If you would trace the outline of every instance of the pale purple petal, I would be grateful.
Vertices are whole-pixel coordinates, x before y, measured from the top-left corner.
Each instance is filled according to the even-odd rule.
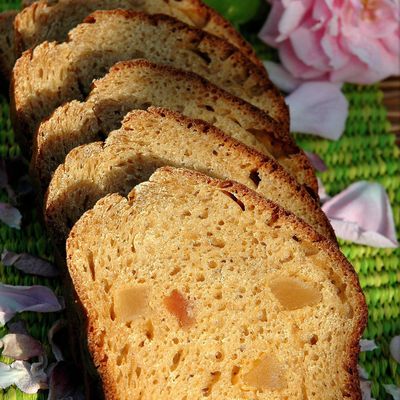
[[[50,288],[43,286],[13,286],[0,283],[0,324],[3,325],[13,317],[17,313],[25,311],[44,312],[54,312],[59,311],[63,308],[58,299]]]
[[[322,159],[316,154],[312,152],[305,151],[306,154],[313,167],[316,171],[323,172],[327,171],[328,169],[326,165]]]
[[[264,61],[264,65],[268,72],[269,77],[272,82],[281,90],[285,92],[289,93],[296,89],[302,82],[300,79],[295,78],[280,64],[274,62],[268,61]]]
[[[322,208],[330,220],[337,236],[343,239],[370,246],[382,248],[394,248],[398,246],[392,210],[388,197],[385,190],[380,184],[363,181],[359,181],[351,185],[345,190],[325,203]]]
[[[27,360],[33,357],[43,354],[43,348],[40,342],[28,335],[20,334],[15,334],[11,333],[6,335],[0,339],[0,348],[3,347],[2,355],[18,360]]]
[[[47,261],[29,254],[25,253],[20,254],[4,250],[1,256],[1,260],[4,266],[13,266],[19,270],[28,274],[37,275],[47,277],[55,277],[59,275],[58,269],[52,264]]]
[[[45,389],[48,387],[47,382],[47,376],[44,370],[44,366],[40,367],[39,365],[31,364],[25,361],[19,361],[19,360],[9,365],[0,362],[0,387],[5,389],[12,385],[16,385],[22,392],[29,394],[37,393],[41,389]]]
[[[331,197],[326,191],[325,187],[320,179],[320,178],[317,177],[318,185],[318,193],[320,200],[320,201],[322,204],[331,199]]]
[[[392,357],[399,363],[400,363],[400,336],[397,336],[393,337],[390,343],[390,352]]]
[[[333,84],[328,82],[309,82],[303,84],[286,98],[286,102],[289,106],[291,119],[291,128],[293,132],[300,132],[318,135],[333,140],[339,139],[344,130],[348,112],[348,103],[340,88]]]
[[[362,339],[360,341],[360,350],[361,352],[372,351],[378,348],[374,340]]]
[[[77,385],[77,378],[73,375],[74,368],[66,363],[62,361],[55,364],[52,368],[50,373],[49,384],[49,392],[47,400],[58,400],[62,399],[77,400],[82,400],[85,398],[82,393],[78,390]]]
[[[367,380],[369,376],[367,375],[369,375],[365,369],[360,365],[358,363],[357,367],[360,379],[362,379]]]
[[[28,335],[28,332],[25,325],[25,321],[19,320],[21,321],[11,322],[7,323],[8,332],[11,333]]]
[[[7,225],[12,228],[19,229],[21,224],[22,216],[18,209],[17,209],[9,204],[0,202],[0,221],[1,221]]]
[[[386,391],[386,392],[392,396],[394,400],[400,400],[400,388],[392,384],[385,384],[383,385]]]
[[[58,320],[53,324],[48,333],[48,340],[51,346],[52,351],[54,356],[57,361],[63,361],[64,359],[62,352],[60,348],[56,343],[54,339],[56,334],[67,326],[67,324],[65,320]]]
[[[362,380],[360,383],[360,387],[362,396],[362,400],[373,400],[373,398],[371,396],[371,382]]]

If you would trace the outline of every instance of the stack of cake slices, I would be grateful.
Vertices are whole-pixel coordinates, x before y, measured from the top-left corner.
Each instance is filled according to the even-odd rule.
[[[31,160],[30,171],[63,277],[69,288],[71,322],[82,347],[87,346],[106,399],[300,399],[361,399],[357,369],[358,344],[366,322],[366,304],[353,268],[340,252],[332,228],[319,205],[317,181],[312,166],[289,133],[290,117],[283,98],[268,78],[267,73],[251,47],[227,21],[199,0],[44,0],[25,3],[21,13],[0,15],[0,64],[3,86],[9,87],[13,126],[24,155]]]

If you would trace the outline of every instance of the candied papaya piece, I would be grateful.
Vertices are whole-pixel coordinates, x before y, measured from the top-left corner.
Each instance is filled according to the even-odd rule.
[[[148,306],[148,288],[144,286],[138,286],[134,287],[130,287],[124,288],[117,290],[114,294],[114,310],[116,319],[122,322],[128,322],[132,320],[137,316],[145,314],[147,310]]]
[[[288,310],[294,310],[302,308],[306,306],[311,306],[320,302],[322,298],[322,295],[319,289],[315,287],[310,283],[305,282],[297,278],[291,277],[284,277],[276,279],[269,284],[269,286],[273,294],[284,308]]]
[[[278,360],[273,356],[265,356],[260,359],[255,361],[250,371],[245,374],[243,378],[243,382],[247,385],[253,388],[260,390],[279,390],[285,388],[287,383],[284,373],[284,370]]]
[[[171,294],[164,299],[164,303],[168,311],[176,317],[181,327],[187,327],[194,323],[193,310],[191,303],[176,289],[171,292]]]

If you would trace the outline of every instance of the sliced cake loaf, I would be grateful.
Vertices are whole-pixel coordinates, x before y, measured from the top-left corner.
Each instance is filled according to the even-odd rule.
[[[64,41],[69,31],[83,21],[85,17],[96,10],[127,9],[153,14],[159,13],[169,15],[191,25],[223,38],[237,47],[255,63],[260,63],[251,47],[231,24],[211,8],[199,0],[80,0],[42,0],[35,3],[18,14],[15,20],[16,51],[18,55],[27,49],[32,48],[45,41]]]
[[[69,41],[60,44],[45,42],[34,49],[26,51],[14,66],[11,86],[12,114],[14,127],[21,140],[25,137],[24,147],[28,146],[40,121],[49,115],[58,106],[69,100],[83,98],[88,94],[92,80],[105,75],[109,68],[118,61],[136,58],[145,58],[157,63],[166,64],[197,73],[219,86],[268,112],[270,116],[284,125],[286,135],[288,124],[288,111],[283,98],[269,80],[265,70],[250,62],[247,56],[226,41],[203,31],[189,26],[171,17],[163,15],[152,15],[120,10],[95,12],[69,34]]]
[[[129,110],[146,108],[151,105],[178,111],[189,117],[205,120],[247,145],[274,158],[301,183],[312,189],[316,193],[318,188],[314,171],[305,154],[298,148],[290,135],[277,134],[279,127],[268,115],[246,102],[222,90],[195,74],[170,67],[157,65],[146,60],[124,61],[114,65],[105,77],[94,82],[91,92],[84,103],[75,101],[67,103],[56,110],[49,119],[40,124],[33,143],[31,173],[44,194],[53,173],[59,164],[63,163],[66,155],[71,149],[81,144],[100,140],[111,131],[120,127],[123,118]]]
[[[86,313],[89,350],[102,378],[106,399],[192,399],[200,399],[319,400],[361,399],[357,369],[358,342],[366,323],[366,305],[354,270],[335,246],[317,234],[305,223],[243,186],[232,182],[215,180],[193,171],[164,168],[155,173],[149,181],[136,187],[127,198],[112,194],[102,199],[78,221],[72,230],[67,243],[68,267],[78,295]]]
[[[169,165],[194,169],[218,178],[234,180],[244,184],[297,215],[311,225],[324,236],[335,241],[335,237],[328,220],[316,201],[288,174],[274,160],[251,149],[203,121],[190,119],[165,109],[151,108],[147,111],[139,110],[127,114],[120,130],[111,133],[105,143],[99,142],[81,146],[71,151],[63,164],[56,171],[49,187],[45,202],[45,219],[52,238],[62,247],[72,226],[85,211],[93,206],[97,200],[109,193],[117,192],[127,195],[134,185],[144,181],[160,166]]]

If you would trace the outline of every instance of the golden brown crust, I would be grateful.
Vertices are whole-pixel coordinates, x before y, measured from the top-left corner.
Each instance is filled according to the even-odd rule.
[[[277,121],[282,123],[283,129],[287,130],[289,123],[288,111],[282,96],[278,96],[277,92],[268,78],[266,71],[250,62],[236,47],[221,39],[198,29],[189,26],[171,17],[163,15],[146,15],[142,13],[120,10],[100,11],[94,13],[86,19],[86,22],[80,25],[70,33],[68,42],[58,45],[46,42],[36,48],[33,54],[24,53],[17,63],[13,71],[15,104],[17,108],[14,114],[25,120],[22,124],[31,126],[26,135],[32,135],[39,121],[28,121],[35,118],[40,120],[45,117],[64,101],[72,100],[71,92],[79,90],[78,86],[70,89],[59,86],[58,93],[48,92],[44,93],[37,88],[42,81],[33,82],[33,70],[39,70],[39,66],[43,61],[43,52],[53,59],[61,57],[59,66],[67,72],[68,60],[63,61],[59,51],[74,53],[74,40],[79,40],[80,32],[85,32],[85,27],[97,20],[114,21],[113,16],[130,20],[143,21],[150,26],[162,26],[173,34],[183,38],[191,48],[191,51],[212,51],[215,63],[225,63],[230,75],[234,75],[233,71],[240,72],[241,76],[235,77],[234,87],[250,98],[250,102],[263,104]],[[19,88],[25,85],[27,87],[33,86],[28,92],[34,91],[38,95],[33,98]],[[68,70],[70,80],[75,72]],[[39,110],[28,110],[29,106],[36,107]],[[45,108],[41,107],[36,103],[43,104]],[[41,97],[46,97],[45,103]],[[68,96],[64,95],[64,91]]]
[[[357,358],[359,350],[359,340],[366,325],[367,319],[367,306],[356,273],[351,265],[334,245],[313,230],[306,224],[293,215],[244,186],[235,182],[216,180],[198,172],[168,167],[162,167],[153,174],[149,181],[163,183],[168,175],[179,176],[182,181],[186,179],[196,184],[205,184],[232,193],[244,203],[245,207],[252,206],[258,207],[261,212],[271,215],[270,219],[264,222],[269,225],[290,225],[296,233],[296,241],[302,241],[314,243],[318,243],[318,248],[325,253],[337,264],[337,272],[347,277],[352,287],[357,308],[357,319],[356,328],[353,332],[350,345],[347,350],[349,379],[348,384],[343,395],[352,400],[361,400],[357,368]],[[108,209],[122,202],[125,207],[134,206],[137,192],[141,190],[139,185],[128,195],[128,199],[116,194],[109,195],[98,201],[94,208],[85,213],[78,223],[73,228],[67,242],[68,264],[78,292],[83,289],[84,283],[76,270],[74,270],[72,262],[73,244],[79,236],[79,232],[86,226],[91,224],[91,215],[96,213],[99,209]],[[107,356],[100,347],[96,346],[97,339],[96,327],[92,325],[88,332],[89,340],[89,347],[103,380],[103,386],[107,399],[117,399],[115,383],[108,372]],[[95,314],[95,310],[88,305],[87,312],[88,316]]]
[[[138,110],[130,113],[123,119],[122,130],[128,130],[140,123],[141,119],[153,118],[160,122],[165,118],[173,121],[175,127],[179,126],[185,130],[196,131],[205,136],[209,137],[211,141],[220,143],[228,150],[228,154],[240,155],[242,160],[250,163],[264,176],[271,176],[272,181],[286,193],[282,198],[282,204],[286,204],[291,209],[285,198],[290,197],[301,215],[305,219],[332,241],[336,243],[336,237],[327,217],[318,204],[301,185],[270,157],[262,154],[257,151],[226,135],[219,129],[201,120],[188,118],[179,113],[167,109],[151,107],[146,111]],[[54,174],[46,195],[44,212],[47,225],[52,237],[56,237],[65,240],[66,230],[65,223],[59,221],[62,210],[61,204],[69,204],[72,202],[66,198],[72,189],[59,196],[59,188],[64,188],[73,182],[64,181],[64,170],[73,170],[76,163],[82,163],[93,154],[100,153],[105,149],[112,146],[115,141],[118,145],[118,135],[112,134],[103,145],[98,142],[76,148],[68,154],[63,165],[58,168]],[[301,213],[300,209],[305,210]]]
[[[208,93],[215,99],[223,99],[228,109],[235,110],[250,117],[252,126],[267,140],[271,143],[273,147],[270,152],[298,181],[316,191],[317,187],[316,179],[313,168],[304,152],[297,146],[291,135],[277,132],[281,130],[279,125],[263,111],[241,99],[236,97],[212,84],[200,76],[193,73],[166,66],[155,64],[143,59],[125,61],[115,64],[104,78],[93,82],[92,91],[87,98],[86,103],[82,103],[82,110],[94,106],[89,104],[92,96],[96,98],[102,95],[102,88],[107,84],[112,84],[113,77],[117,75],[120,71],[128,73],[136,69],[150,70],[159,75],[165,75],[176,82],[183,81],[192,87],[195,94]],[[51,126],[62,117],[62,113],[65,109],[65,117],[68,117],[69,104],[74,103],[68,103],[55,111],[49,119],[52,124],[50,125],[43,120],[34,138],[31,166],[31,172],[37,176],[36,182],[40,182],[39,188],[44,194],[49,182],[49,175],[43,171],[43,165],[48,165],[46,158],[46,150],[49,154],[46,143],[46,131],[54,132]],[[123,75],[117,79],[122,79]]]

